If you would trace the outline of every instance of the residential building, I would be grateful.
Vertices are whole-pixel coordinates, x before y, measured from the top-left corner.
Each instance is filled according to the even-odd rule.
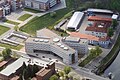
[[[77,37],[81,39],[85,39],[88,40],[88,44],[94,45],[98,46],[96,45],[103,47],[104,48],[108,48],[110,43],[111,43],[110,38],[108,37],[100,38],[95,36],[84,34],[82,34],[78,32],[71,32],[70,35],[72,37]]]
[[[61,3],[60,2],[60,0],[25,0],[25,7],[26,7],[38,10],[43,11],[49,10],[51,8],[57,4]]]
[[[1,19],[4,15],[3,14],[3,10],[4,9],[0,8],[0,17]]]
[[[55,72],[55,63],[54,62],[46,61],[48,62],[44,61],[43,61],[39,59],[31,58],[33,59],[29,58],[25,58],[21,57],[20,58],[16,60],[16,61],[9,65],[4,69],[0,72],[0,80],[18,80],[19,79],[19,75],[21,71],[23,68],[22,69],[23,63],[24,61],[26,65],[30,64],[28,65],[34,65],[34,64],[38,66],[40,69],[36,74],[36,80],[48,80]]]
[[[9,5],[11,6],[11,10],[13,11],[17,11],[15,10],[19,9],[23,7],[23,0],[8,0]]]
[[[82,12],[75,12],[71,18],[68,24],[67,25],[67,29],[77,30],[80,26],[80,24],[84,16],[84,13]]]
[[[43,68],[39,71],[36,73],[36,79],[39,80],[49,80],[50,77],[54,74],[55,74],[55,63],[51,62],[53,63],[51,63],[47,65],[49,67]]]
[[[100,38],[104,38],[107,37],[108,29],[111,25],[112,19],[110,18],[106,18],[95,16],[89,16],[88,19],[88,26],[85,30],[85,32],[86,34],[95,36]]]

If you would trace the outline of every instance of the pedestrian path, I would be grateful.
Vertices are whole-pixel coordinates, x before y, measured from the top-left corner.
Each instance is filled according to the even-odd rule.
[[[32,16],[17,26],[19,27],[19,28],[23,26],[29,22],[29,21],[35,17],[35,15]]]
[[[0,22],[0,25],[10,28],[13,28],[15,25],[3,22]]]

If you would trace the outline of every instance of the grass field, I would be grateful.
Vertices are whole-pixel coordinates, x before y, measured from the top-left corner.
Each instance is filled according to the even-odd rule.
[[[29,14],[25,14],[21,16],[18,18],[18,20],[23,21],[24,21],[33,15]]]
[[[0,35],[1,35],[7,31],[9,30],[9,28],[4,26],[0,25]]]
[[[9,44],[0,43],[0,46],[3,47],[9,48],[12,49],[19,50],[24,46],[20,45],[16,46],[7,45]]]
[[[67,4],[67,8],[65,8],[60,10],[54,11],[56,12],[56,16],[57,17],[53,18],[49,15],[51,14],[49,13],[40,17],[37,17],[27,23],[27,24],[20,28],[20,30],[28,33],[32,35],[35,35],[36,31],[36,30],[43,29],[41,28],[52,26],[53,27],[57,21],[58,21],[62,18],[69,12],[73,10],[72,0],[66,0]]]
[[[9,23],[15,25],[19,25],[20,23],[8,20],[6,20],[6,23]]]
[[[60,10],[56,11],[57,15],[55,18],[53,18],[49,15],[51,14],[47,14],[43,16],[34,18],[34,19],[29,22],[24,26],[21,28],[20,29],[20,30],[28,33],[32,35],[35,35],[36,31],[37,30],[41,29],[45,27],[54,26],[54,23],[60,19],[60,18],[64,17],[64,15],[68,13],[67,9],[66,11],[62,9],[63,10]],[[62,13],[62,14],[61,15],[61,13]]]

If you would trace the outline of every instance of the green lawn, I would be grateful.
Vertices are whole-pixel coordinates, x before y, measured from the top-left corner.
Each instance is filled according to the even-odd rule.
[[[3,47],[9,48],[12,49],[19,50],[24,46],[20,45],[16,46],[7,45],[9,44],[0,43],[0,46]]]
[[[9,28],[4,26],[0,25],[0,35],[1,35],[7,31],[9,30]]]
[[[18,18],[18,20],[23,21],[24,21],[33,15],[29,14],[25,14],[21,16]]]
[[[33,13],[39,13],[40,11],[28,8],[24,8],[24,11],[32,12]]]
[[[15,25],[19,25],[20,23],[9,20],[6,20],[6,23],[14,24]]]
[[[40,17],[36,17],[32,20],[27,23],[27,24],[20,28],[20,30],[28,33],[32,35],[35,35],[36,31],[37,30],[41,29],[45,27],[52,27],[59,21],[64,17],[65,17],[65,15],[69,12],[73,10],[72,6],[73,8],[73,2],[72,4],[73,0],[66,0],[67,6],[67,8],[59,10],[56,11],[56,16],[57,17],[53,18],[49,15],[51,14],[49,13]]]
[[[24,26],[21,28],[20,29],[20,30],[28,33],[32,35],[35,35],[36,31],[37,30],[41,29],[45,27],[54,26],[56,21],[57,21],[63,17],[64,17],[64,15],[68,13],[68,10],[66,9],[63,9],[56,11],[57,15],[55,18],[52,18],[49,13],[43,16],[34,18],[34,19],[29,22]]]

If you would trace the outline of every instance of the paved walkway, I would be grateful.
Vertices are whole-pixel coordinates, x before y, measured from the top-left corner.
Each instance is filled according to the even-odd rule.
[[[10,28],[14,28],[15,25],[3,22],[0,22],[0,25]]]
[[[18,25],[19,28],[23,26],[29,22],[29,21],[35,17],[35,15],[32,16],[23,22]]]

